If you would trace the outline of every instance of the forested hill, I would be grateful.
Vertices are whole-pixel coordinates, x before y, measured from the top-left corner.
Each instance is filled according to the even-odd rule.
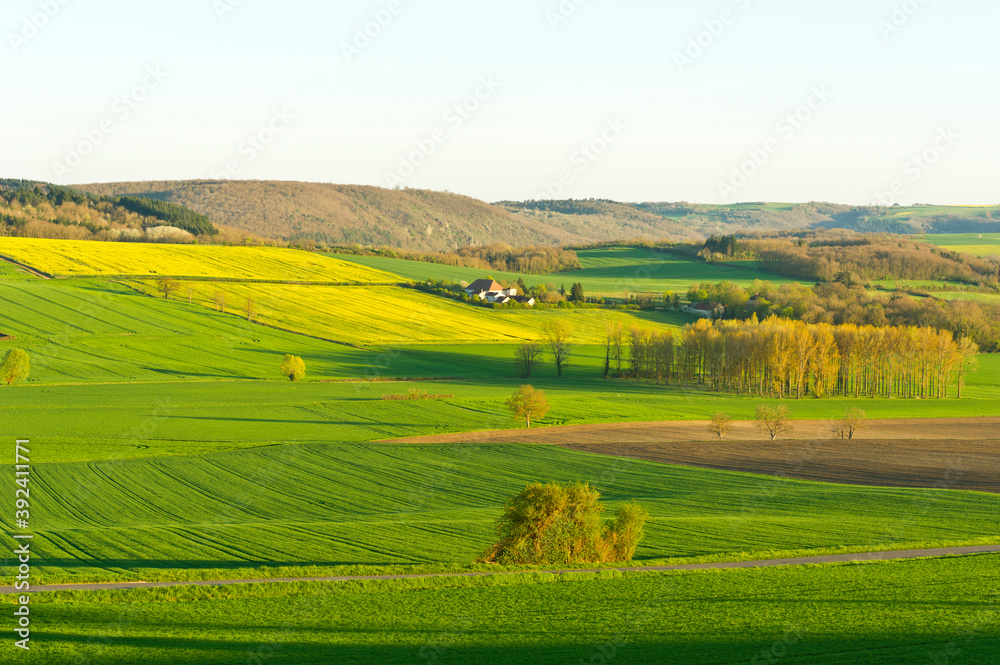
[[[41,182],[11,179],[0,179],[0,235],[25,235],[31,237],[81,239],[161,241],[191,242],[198,238],[209,239],[220,234],[219,230],[206,216],[186,208],[162,201],[135,196],[102,196]]]
[[[184,206],[205,214],[215,222],[265,236],[293,242],[311,240],[326,245],[352,245],[385,246],[414,251],[451,251],[459,247],[504,243],[516,246],[535,245],[555,245],[590,241],[594,238],[550,225],[541,220],[528,219],[476,199],[448,193],[410,189],[391,190],[374,187],[293,182],[257,181],[184,181],[180,182],[147,182],[82,185],[76,189],[107,195],[138,194]]]
[[[139,195],[178,204],[203,213],[217,223],[292,242],[310,239],[325,245],[352,245],[384,246],[413,251],[452,251],[457,248],[503,243],[514,246],[584,244],[642,237],[675,240],[702,240],[705,235],[690,230],[684,223],[625,205],[589,210],[584,215],[522,210],[516,206],[494,205],[472,198],[449,193],[414,189],[391,190],[374,187],[293,182],[257,181],[183,181],[179,182],[141,182],[79,185],[75,188],[102,195]]]
[[[104,196],[139,195],[184,206],[207,216],[212,222],[267,237],[292,242],[311,240],[323,245],[358,245],[391,247],[416,252],[449,252],[461,247],[503,244],[514,246],[541,245],[577,245],[643,238],[654,240],[702,240],[712,235],[828,228],[844,228],[864,232],[896,233],[977,232],[1000,231],[1000,207],[864,207],[819,203],[792,204],[752,203],[721,206],[682,203],[623,203],[605,200],[501,202],[493,205],[467,196],[418,189],[389,190],[376,187],[295,182],[218,180],[117,183],[80,185],[75,188]]]
[[[679,203],[625,203],[592,199],[588,200],[505,202],[498,204],[513,213],[547,222],[561,228],[585,230],[618,226],[624,233],[621,238],[681,239],[692,232],[702,238],[717,235],[780,231],[842,228],[865,233],[892,233],[899,234],[1000,232],[1000,206],[985,207],[965,206],[854,206],[815,202],[799,204],[771,203],[745,203],[726,205]]]

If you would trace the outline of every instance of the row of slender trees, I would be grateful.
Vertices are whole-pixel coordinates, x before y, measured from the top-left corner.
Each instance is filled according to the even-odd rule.
[[[969,337],[955,339],[951,332],[930,327],[811,324],[775,317],[760,321],[755,317],[747,321],[699,321],[686,327],[681,335],[636,327],[627,329],[621,324],[608,324],[605,346],[605,377],[630,377],[648,381],[705,385],[715,390],[775,397],[834,396],[924,398],[950,397],[950,387],[957,384],[957,395],[960,399],[964,377],[976,368],[978,347]]]

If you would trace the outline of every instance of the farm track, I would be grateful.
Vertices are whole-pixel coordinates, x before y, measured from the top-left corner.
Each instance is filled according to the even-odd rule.
[[[52,279],[52,276],[37,270],[17,261],[4,256],[0,255],[0,260],[7,262],[28,273],[44,280]]]
[[[906,560],[913,559],[1000,553],[1000,545],[864,553],[764,560],[659,566],[637,566],[579,569],[563,569],[516,571],[412,574],[292,578],[222,580],[205,580],[174,582],[133,582],[81,584],[36,585],[31,588],[31,592],[124,590],[150,588],[167,588],[191,586],[227,586],[243,584],[364,581],[440,578],[466,578],[526,574],[544,574],[563,575],[577,573],[597,573],[607,571],[630,572],[659,572],[763,568],[783,566]],[[12,587],[0,587],[0,594],[19,593]]]

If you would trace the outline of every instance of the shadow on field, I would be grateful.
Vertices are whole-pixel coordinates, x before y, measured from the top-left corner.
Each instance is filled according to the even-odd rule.
[[[170,632],[189,631],[193,637],[140,637],[47,632],[38,650],[47,663],[78,663],[100,655],[100,662],[141,662],[147,664],[199,663],[205,665],[245,663],[272,663],[284,665],[315,665],[319,663],[369,663],[381,665],[436,663],[456,665],[565,665],[569,663],[631,665],[635,664],[674,663],[693,665],[728,663],[773,663],[788,657],[795,662],[825,664],[858,662],[897,663],[938,662],[932,659],[946,653],[969,662],[994,663],[1000,640],[990,636],[963,637],[923,632],[906,635],[891,634],[860,638],[805,635],[791,626],[787,632],[754,639],[736,635],[708,643],[688,635],[664,635],[660,641],[625,627],[622,633],[590,637],[589,644],[575,635],[564,636],[567,644],[541,626],[519,628],[517,636],[485,630],[467,630],[461,625],[416,630],[393,626],[349,629],[316,627],[298,628],[290,621],[281,626],[218,625],[190,623],[165,626]],[[412,644],[322,644],[324,638],[358,640],[363,636],[367,642],[407,641]],[[235,639],[194,637],[203,631],[226,632]],[[156,631],[152,626],[125,626],[126,630]],[[477,645],[456,645],[471,640]]]
[[[161,368],[147,367],[140,368],[146,371],[175,377],[188,378],[235,379],[248,379],[257,378],[248,375],[244,376],[237,376],[231,373],[215,372],[217,373],[203,373],[179,370],[173,370]]]

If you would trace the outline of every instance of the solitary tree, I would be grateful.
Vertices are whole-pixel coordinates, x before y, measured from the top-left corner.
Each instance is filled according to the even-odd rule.
[[[193,298],[194,290],[192,287],[188,287],[187,292],[189,304],[193,304]]]
[[[511,565],[617,562],[632,560],[637,545],[643,536],[648,513],[635,503],[623,506],[612,520],[605,522],[601,519],[604,511],[599,492],[586,484],[533,483],[509,499],[495,525],[499,540],[482,555],[481,561]]]
[[[605,352],[606,352],[603,375],[605,379],[608,379],[610,375],[612,358],[614,346],[615,334],[616,325],[610,322],[606,322]]]
[[[227,298],[226,293],[220,290],[214,293],[214,300],[217,311],[221,312],[225,312],[226,300]]]
[[[964,383],[965,374],[978,368],[978,359],[979,347],[974,341],[967,337],[964,337],[957,342],[956,350],[958,373],[958,392],[957,397],[961,400]]]
[[[834,429],[834,433],[842,439],[852,440],[866,425],[867,415],[865,411],[856,407],[852,407],[846,411],[844,416]]]
[[[550,409],[550,405],[544,393],[529,385],[525,385],[518,389],[506,403],[515,419],[526,421],[526,427],[530,429],[532,419],[543,419]]]
[[[570,339],[572,332],[571,326],[567,323],[561,320],[557,320],[550,323],[547,327],[546,331],[549,347],[553,356],[553,360],[556,366],[558,378],[562,378],[564,368],[567,363],[571,349]]]
[[[523,374],[525,378],[530,379],[533,371],[535,367],[539,362],[543,353],[541,345],[536,342],[525,342],[516,349],[515,354],[517,367]]]
[[[177,290],[179,286],[176,280],[170,277],[160,277],[157,281],[157,287],[165,299],[169,299],[170,295]]]
[[[720,441],[723,440],[724,436],[730,432],[732,428],[732,420],[727,414],[719,412],[715,414],[711,417],[709,427],[710,431],[718,436]]]
[[[245,309],[246,318],[248,322],[253,322],[257,312],[256,304],[254,300],[250,295],[246,298]]]
[[[790,432],[793,428],[789,419],[790,415],[787,407],[783,405],[772,407],[768,407],[764,405],[758,405],[756,413],[756,425],[760,430],[769,434],[771,441],[775,440],[778,436]]]
[[[306,375],[306,367],[303,358],[289,354],[285,356],[281,366],[281,371],[282,375],[287,377],[293,382],[300,380]]]
[[[19,380],[25,379],[29,376],[30,368],[30,363],[28,353],[24,350],[15,348],[8,351],[4,358],[3,362],[0,366],[0,377],[5,381],[8,386]]]

